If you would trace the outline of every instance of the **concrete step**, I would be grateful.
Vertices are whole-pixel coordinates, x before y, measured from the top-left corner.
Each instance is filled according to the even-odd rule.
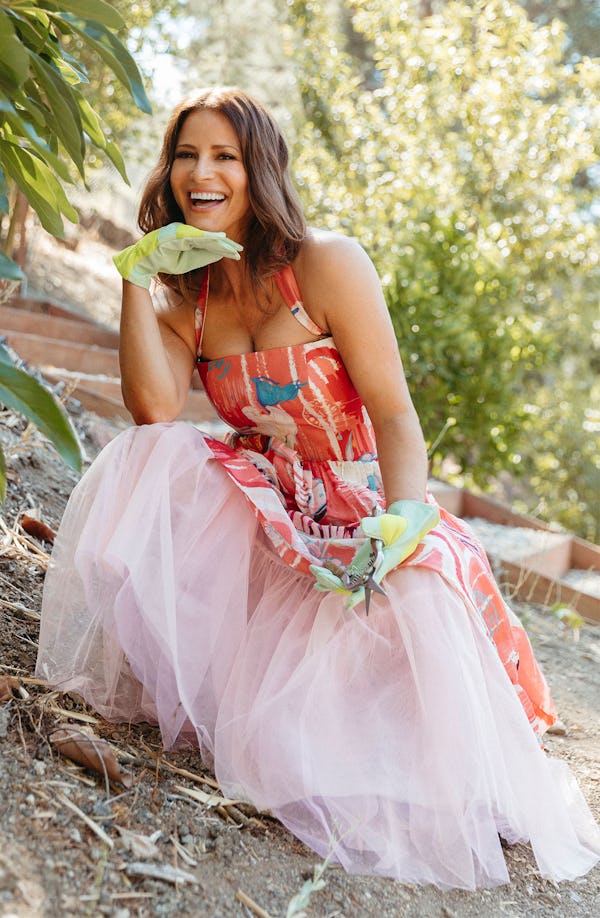
[[[69,310],[45,300],[13,297],[8,305],[0,305],[0,334],[22,359],[40,370],[47,379],[53,383],[63,380],[73,395],[86,408],[104,417],[119,417],[132,420],[122,401],[118,352],[118,333]],[[195,423],[216,422],[217,416],[195,375],[180,419]]]
[[[2,327],[0,333],[21,358],[36,367],[51,366],[89,374],[118,377],[120,373],[118,355],[116,349],[97,346],[92,343],[78,343],[55,338],[49,338],[42,334],[24,332]]]
[[[63,317],[41,312],[34,312],[8,305],[0,305],[0,334],[6,334],[10,332],[40,335],[55,339],[83,344],[89,344],[114,350],[118,349],[119,335],[116,331],[77,319]]]
[[[65,383],[70,394],[89,410],[106,417],[117,416],[131,421],[131,416],[123,404],[120,378],[86,374],[48,366],[40,366],[40,373],[53,384],[61,381]],[[179,416],[179,420],[186,420],[196,424],[216,421],[217,415],[204,390],[190,388],[184,408]]]

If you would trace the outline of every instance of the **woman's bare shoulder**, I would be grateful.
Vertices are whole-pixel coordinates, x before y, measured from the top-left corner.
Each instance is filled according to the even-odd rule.
[[[333,260],[334,265],[340,261],[344,261],[349,258],[365,257],[364,251],[356,239],[333,231],[311,228],[302,244],[298,258],[301,267],[307,266],[311,268],[330,266]]]
[[[152,299],[155,311],[160,318],[178,317],[184,314],[188,314],[195,305],[189,297],[185,297],[178,291],[160,282],[155,284],[152,290]]]
[[[186,336],[190,328],[190,317],[193,313],[193,306],[177,291],[161,283],[157,283],[152,290],[152,299],[154,308],[160,323],[170,328],[182,337]]]
[[[355,238],[324,230],[311,230],[302,244],[298,258],[294,264],[294,269],[307,306],[314,304],[315,309],[320,315],[325,301],[331,299],[332,289],[346,289],[355,285],[373,285],[379,289],[379,282],[371,260],[360,244]]]

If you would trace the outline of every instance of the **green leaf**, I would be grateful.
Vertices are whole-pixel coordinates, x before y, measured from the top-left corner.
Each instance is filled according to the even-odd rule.
[[[47,26],[40,29],[39,23],[33,24],[30,20],[30,10],[20,10],[7,10],[8,15],[12,17],[14,27],[24,46],[37,53],[42,49],[47,42],[48,38],[48,31]]]
[[[83,159],[85,148],[80,115],[71,89],[55,70],[41,58],[30,52],[31,64],[39,85],[46,96],[47,103],[54,116],[57,135],[77,167],[82,177],[84,177],[84,166]]]
[[[48,14],[43,10],[35,7],[30,3],[25,3],[17,5],[17,10],[28,17],[30,19],[37,21],[45,32],[48,33],[50,25],[50,20]]]
[[[148,114],[153,110],[144,89],[141,76],[135,62],[125,47],[118,38],[102,26],[88,23],[83,27],[76,19],[68,14],[64,14],[60,19],[65,22],[102,58],[122,84],[129,90],[138,108]]]
[[[79,19],[89,20],[117,30],[124,28],[126,24],[122,17],[113,6],[103,0],[61,0],[57,3],[46,1],[44,5],[46,9],[61,13],[66,10],[71,12]]]
[[[23,415],[35,424],[38,428],[53,444],[66,463],[79,472],[82,462],[82,453],[77,435],[70,421],[51,392],[29,373],[15,366],[5,346],[0,343],[0,403]]]
[[[98,147],[104,149],[106,145],[106,139],[102,130],[100,120],[89,102],[79,93],[77,100],[83,128],[93,143]]]
[[[13,136],[26,138],[33,149],[44,162],[64,181],[71,183],[73,180],[64,161],[59,158],[41,138],[33,126],[24,118],[23,113],[13,109],[13,112],[6,113],[6,124],[11,128]],[[10,139],[8,133],[6,139]]]
[[[21,85],[28,75],[29,67],[27,52],[20,39],[15,32],[14,25],[6,11],[0,8],[0,61],[12,76],[17,86]]]
[[[47,126],[47,110],[40,96],[34,81],[30,78],[26,83],[23,89],[14,94],[14,102],[18,109],[28,113],[30,123],[35,123],[38,127],[43,128]]]
[[[20,83],[15,77],[14,73],[0,60],[0,86],[7,94],[11,95],[20,89]]]
[[[4,254],[0,253],[0,277],[6,279],[16,281],[20,281],[24,279],[24,275],[18,265]]]
[[[11,142],[0,139],[0,159],[6,170],[26,196],[29,202],[38,215],[45,229],[52,234],[61,237],[65,234],[60,212],[73,222],[78,222],[78,214],[69,203],[61,185],[46,164],[27,150]]]
[[[110,160],[119,172],[121,176],[128,185],[129,183],[129,179],[126,170],[126,166],[119,147],[112,141],[107,141],[105,149]]]
[[[58,58],[55,58],[56,65],[60,67],[63,62],[76,73],[79,79],[79,82],[89,84],[89,79],[87,71],[84,64],[66,51],[64,47],[61,44],[61,51],[62,57]]]
[[[37,214],[44,228],[53,235],[60,237],[64,237],[64,228],[60,211],[55,202],[54,196],[49,196],[49,189],[45,188],[37,175],[28,176],[28,170],[22,167],[22,158],[19,154],[19,148],[12,144],[0,140],[0,158],[6,171],[17,184]],[[21,150],[20,154],[27,152]]]
[[[74,66],[72,62],[66,60],[66,56],[62,57],[54,57],[53,62],[61,77],[67,85],[74,87],[81,83],[90,83],[87,75],[80,67]]]

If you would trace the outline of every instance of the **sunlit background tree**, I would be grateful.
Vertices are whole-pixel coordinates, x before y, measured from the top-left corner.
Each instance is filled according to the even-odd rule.
[[[598,538],[597,498],[600,482],[598,447],[598,295],[600,277],[597,187],[594,178],[600,142],[598,99],[600,62],[581,56],[560,19],[538,25],[519,4],[502,0],[421,4],[359,0],[332,13],[329,4],[290,3],[290,36],[295,52],[301,110],[296,147],[296,176],[312,219],[359,237],[381,272],[412,391],[430,444],[433,471],[486,487],[503,471],[534,486],[525,492],[528,509],[577,528],[590,538]]]

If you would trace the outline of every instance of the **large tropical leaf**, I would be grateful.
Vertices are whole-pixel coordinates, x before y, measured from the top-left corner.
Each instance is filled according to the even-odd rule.
[[[70,421],[51,392],[46,388],[33,376],[15,365],[6,347],[0,343],[0,403],[21,414],[34,423],[38,428],[53,444],[63,459],[73,468],[80,471],[82,462],[82,453],[77,435]]]

